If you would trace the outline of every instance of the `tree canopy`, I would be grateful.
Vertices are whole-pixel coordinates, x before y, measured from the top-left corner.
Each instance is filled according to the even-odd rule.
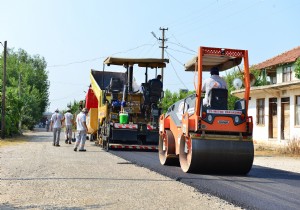
[[[295,64],[296,64],[295,71],[295,77],[299,79],[300,79],[300,58],[298,58]]]
[[[48,105],[49,89],[48,73],[46,70],[47,64],[44,58],[38,55],[30,55],[24,50],[20,48],[17,52],[13,49],[9,49],[7,54],[6,83],[6,114],[5,118],[6,126],[5,135],[11,135],[20,132],[20,128],[33,129],[34,125],[40,120]],[[3,61],[0,64],[1,73],[0,78],[2,87],[3,75]],[[3,57],[3,53],[0,58],[2,61]]]

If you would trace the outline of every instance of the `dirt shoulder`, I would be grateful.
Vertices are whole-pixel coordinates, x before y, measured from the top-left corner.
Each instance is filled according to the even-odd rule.
[[[88,141],[86,146],[87,152],[73,152],[73,145],[68,145],[61,141],[61,147],[52,147],[51,133],[43,132],[31,132],[24,135],[30,141],[19,144],[13,144],[0,147],[0,170],[1,174],[0,191],[0,209],[116,209],[234,209],[241,209],[215,197],[197,192],[193,188],[144,168],[133,165],[128,162],[109,153],[103,151],[98,147],[94,146]]]
[[[254,165],[257,165],[271,168],[288,171],[298,173],[300,173],[300,158],[299,154],[292,154],[288,153],[286,147],[285,147],[281,145],[272,144],[268,144],[260,142],[258,144],[256,141],[255,146],[255,150]]]

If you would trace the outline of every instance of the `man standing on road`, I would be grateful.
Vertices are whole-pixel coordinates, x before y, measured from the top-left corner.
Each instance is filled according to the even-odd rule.
[[[86,135],[88,130],[86,123],[86,115],[88,112],[89,111],[85,108],[83,108],[81,112],[77,115],[76,120],[77,133],[75,147],[74,146],[74,151],[77,151],[78,146],[80,146],[78,151],[83,152],[87,151],[84,148],[86,139]]]
[[[68,143],[71,144],[72,134],[73,117],[73,115],[71,113],[71,112],[70,108],[68,108],[66,113],[64,114],[65,122],[66,129],[65,133],[66,137],[65,143],[68,144]]]
[[[55,146],[59,147],[60,135],[62,124],[62,122],[64,118],[62,114],[60,114],[58,109],[56,109],[54,114],[52,115],[51,119],[50,128],[52,132],[53,130],[53,146]]]

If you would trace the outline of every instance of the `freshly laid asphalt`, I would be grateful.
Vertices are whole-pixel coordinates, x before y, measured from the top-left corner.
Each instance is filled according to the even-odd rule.
[[[184,173],[179,166],[162,166],[159,161],[157,152],[127,151],[116,151],[110,150],[110,153],[127,160],[135,164],[149,169],[158,173],[176,180],[195,188],[202,193],[207,193],[218,197],[243,208],[252,209],[271,209],[299,209],[300,205],[300,174],[264,167],[254,165],[247,176],[237,176],[213,174],[196,174]]]

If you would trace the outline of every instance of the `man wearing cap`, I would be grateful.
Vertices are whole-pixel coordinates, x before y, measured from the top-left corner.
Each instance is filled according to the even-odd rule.
[[[210,93],[212,88],[220,88],[227,89],[227,85],[225,80],[219,76],[219,70],[217,67],[213,67],[210,71],[211,77],[206,79],[203,83],[202,86],[202,92],[205,92],[205,96],[203,100],[203,105],[207,106],[211,104],[210,103],[208,97]]]
[[[77,115],[76,120],[77,133],[75,146],[74,148],[74,152],[75,150],[76,152],[79,145],[79,150],[77,151],[83,152],[87,151],[84,148],[86,139],[86,135],[88,130],[86,123],[86,116],[88,112],[89,111],[85,108],[83,108],[81,112]]]
[[[62,124],[62,120],[63,122],[64,118],[62,114],[60,114],[58,109],[57,108],[51,118],[50,126],[50,130],[53,131],[53,146],[55,146],[59,147],[60,135]]]
[[[68,108],[66,113],[64,114],[65,122],[66,129],[65,132],[66,138],[65,142],[67,145],[67,143],[71,144],[72,134],[73,117],[73,115],[71,113],[71,112],[70,108]]]

